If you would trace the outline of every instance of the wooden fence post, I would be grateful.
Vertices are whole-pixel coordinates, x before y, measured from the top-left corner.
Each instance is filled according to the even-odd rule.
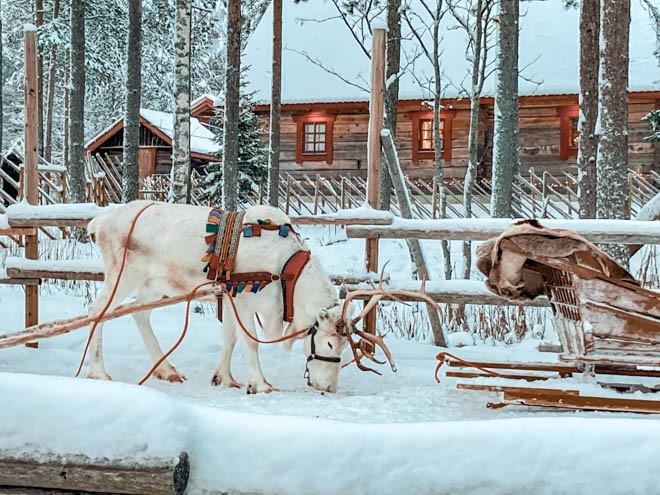
[[[37,56],[37,31],[35,26],[26,23],[24,27],[25,92],[25,133],[24,168],[25,198],[30,205],[38,205],[38,119]],[[38,324],[38,285],[25,286],[25,326],[29,327]],[[38,259],[38,231],[34,235],[26,236],[25,255],[27,259]],[[27,344],[33,347],[37,347],[37,343]]]
[[[371,66],[371,88],[369,112],[367,163],[367,202],[372,208],[379,209],[380,183],[381,149],[380,133],[383,126],[384,116],[385,70],[386,29],[381,26],[373,28],[373,40]],[[378,272],[378,238],[366,239],[366,267],[368,272]],[[365,317],[365,331],[375,334],[376,322],[376,307]]]

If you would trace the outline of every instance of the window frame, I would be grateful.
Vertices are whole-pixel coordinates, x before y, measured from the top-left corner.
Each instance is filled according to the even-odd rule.
[[[421,126],[420,122],[424,120],[433,120],[433,110],[426,110],[424,111],[415,111],[409,113],[412,123],[412,161],[415,165],[421,160],[434,159],[435,155],[434,151],[429,151],[420,149],[421,133]],[[442,133],[443,149],[441,154],[443,161],[451,162],[452,158],[452,141],[453,121],[456,111],[454,110],[440,110],[440,118],[443,126]]]
[[[336,119],[336,115],[317,113],[308,113],[310,114],[296,115],[292,117],[296,125],[296,163],[301,164],[307,161],[316,161],[314,162],[324,161],[328,164],[332,164],[333,160],[333,139],[334,123]],[[305,124],[325,123],[325,153],[318,153],[312,154],[304,152],[305,142]]]
[[[565,161],[572,157],[577,156],[578,152],[578,146],[570,146],[571,120],[575,118],[579,118],[579,106],[575,105],[557,108],[557,113],[560,118],[560,160]],[[579,126],[578,128],[578,135],[579,133]]]

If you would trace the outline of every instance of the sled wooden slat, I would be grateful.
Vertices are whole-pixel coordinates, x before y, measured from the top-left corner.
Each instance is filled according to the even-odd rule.
[[[557,375],[529,375],[509,373],[498,373],[498,378],[509,379],[521,379],[529,382],[532,381],[543,381],[556,376]],[[455,378],[491,378],[491,375],[481,372],[448,371],[447,371],[444,376]]]
[[[457,384],[458,389],[497,392],[504,394],[501,403],[488,404],[490,408],[497,408],[509,405],[520,405],[540,407],[550,407],[566,409],[598,410],[655,414],[660,413],[660,400],[656,400],[610,397],[586,396],[580,395],[579,391],[573,390],[550,389],[519,387],[513,387],[497,385],[465,384]]]
[[[82,315],[69,319],[44,323],[32,326],[20,331],[8,334],[0,335],[0,349],[17,345],[70,332],[89,325],[93,322],[93,318],[86,315]],[[179,303],[187,300],[187,295],[168,297],[149,303],[132,303],[123,305],[118,307],[114,310],[105,314],[100,321],[106,321],[137,312],[159,308]],[[193,299],[198,299],[213,295],[213,289],[199,290]]]
[[[114,460],[95,460],[82,455],[70,456],[51,455],[38,459],[0,455],[0,493],[82,493],[113,493],[151,495],[179,495],[184,493],[189,479],[190,466],[188,455],[184,452],[177,457],[150,459],[138,462],[130,459]]]

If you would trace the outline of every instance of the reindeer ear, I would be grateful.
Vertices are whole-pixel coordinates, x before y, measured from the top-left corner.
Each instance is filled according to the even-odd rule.
[[[330,318],[330,314],[328,310],[326,309],[321,309],[319,312],[318,317],[319,318],[317,318],[319,322],[328,320]]]

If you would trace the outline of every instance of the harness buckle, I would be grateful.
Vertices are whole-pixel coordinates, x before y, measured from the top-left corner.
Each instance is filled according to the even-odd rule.
[[[278,274],[271,274],[271,281],[275,282],[280,280],[281,278],[282,277]]]

